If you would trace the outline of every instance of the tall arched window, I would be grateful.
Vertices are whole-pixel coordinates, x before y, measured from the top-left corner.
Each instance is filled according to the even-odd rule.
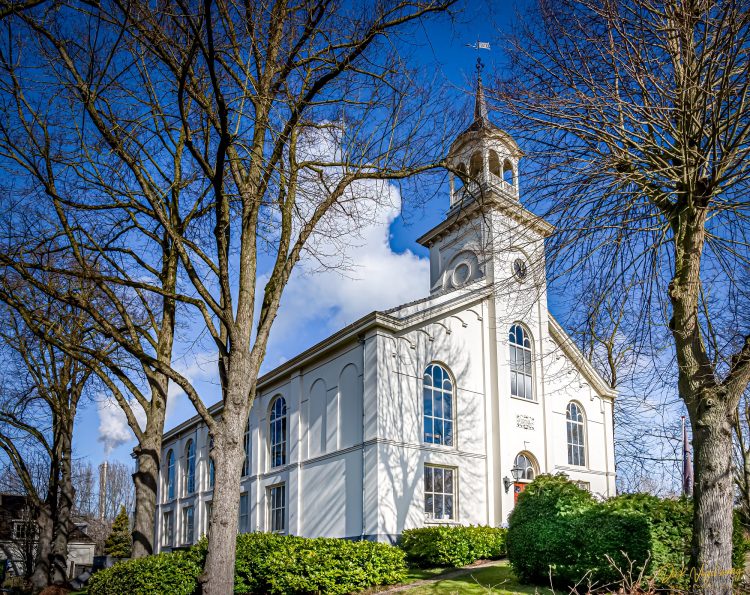
[[[250,463],[251,461],[250,456],[251,438],[250,421],[249,418],[245,430],[243,442],[244,448],[244,457],[242,469],[242,476],[246,476],[250,474]]]
[[[582,409],[578,404],[572,402],[568,404],[566,412],[567,428],[567,440],[568,462],[570,465],[585,466],[586,462],[585,453],[585,420]]]
[[[510,327],[509,337],[511,389],[511,395],[522,398],[533,400],[532,344],[529,334],[521,325],[516,324]]]
[[[185,452],[186,456],[185,477],[185,485],[186,495],[195,492],[195,444],[193,440],[189,440],[187,444]]]
[[[273,401],[270,409],[269,424],[270,467],[276,467],[286,464],[287,423],[286,408],[284,397],[279,396]]]
[[[209,471],[208,478],[209,488],[213,488],[215,483],[215,467],[214,462],[212,458],[210,458],[209,461]]]
[[[537,472],[535,463],[532,457],[526,453],[519,453],[516,457],[514,463],[514,468],[522,469],[518,481],[525,482],[533,481]]]
[[[175,459],[173,450],[170,449],[167,454],[167,500],[173,499],[175,495]]]
[[[481,152],[477,151],[471,156],[470,160],[469,171],[469,175],[474,181],[481,176],[483,169],[483,158]]]
[[[508,184],[512,186],[514,183],[514,176],[513,167],[509,160],[505,160],[503,166],[503,171],[502,176],[504,181]]]
[[[499,158],[498,154],[494,151],[489,151],[489,169],[490,173],[494,175],[498,178],[502,179],[502,175]]]
[[[447,370],[438,364],[430,364],[425,371],[423,379],[424,427],[424,442],[434,444],[453,446],[454,442],[453,431],[453,402],[454,390],[451,377]]]

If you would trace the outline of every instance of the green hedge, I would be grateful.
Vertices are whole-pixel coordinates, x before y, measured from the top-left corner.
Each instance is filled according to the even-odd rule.
[[[398,583],[406,579],[405,555],[400,549],[386,544],[363,541],[351,541],[329,538],[305,538],[256,533],[240,535],[237,544],[237,560],[235,582],[235,593],[313,593],[342,594],[359,591],[372,586]]]
[[[613,583],[621,577],[606,557],[611,558],[617,568],[627,571],[632,560],[635,576],[645,564],[645,576],[654,579],[658,587],[684,589],[689,583],[688,568],[692,527],[692,501],[685,499],[662,499],[648,494],[632,494],[615,497],[601,503],[595,502],[589,493],[579,488],[562,476],[540,475],[519,497],[517,505],[509,517],[508,556],[516,574],[524,581],[549,584],[551,569],[553,581],[559,585],[570,585],[582,580],[600,585]],[[741,569],[745,550],[745,544],[739,524],[735,523],[733,564]]]
[[[464,566],[481,559],[496,559],[506,555],[506,529],[483,526],[437,526],[404,531],[398,545],[404,550],[410,562],[421,567],[442,566]]]
[[[235,573],[235,593],[304,594],[313,593],[344,594],[362,590],[372,586],[398,583],[406,578],[405,554],[398,548],[389,545],[364,541],[358,542],[329,538],[306,538],[262,533],[238,534],[237,543]],[[167,553],[119,563],[93,575],[89,582],[89,595],[148,595],[154,594],[173,595],[190,595],[196,591],[198,577],[202,571],[208,544],[205,539],[185,552]]]
[[[166,553],[119,562],[110,568],[99,571],[92,575],[88,583],[88,595],[155,595],[159,594],[170,595],[190,595],[195,592],[198,578],[202,571],[205,554],[199,547],[184,552]]]

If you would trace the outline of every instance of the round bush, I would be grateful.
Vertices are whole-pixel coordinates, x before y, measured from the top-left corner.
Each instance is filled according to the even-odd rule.
[[[539,475],[519,496],[516,506],[510,515],[507,539],[508,558],[517,576],[525,582],[548,583],[550,568],[559,564],[568,565],[572,563],[571,556],[586,545],[579,534],[581,528],[576,523],[577,516],[594,506],[594,500],[588,492],[577,487],[563,476]]]
[[[446,566],[464,566],[481,559],[497,559],[506,555],[506,529],[486,526],[435,526],[404,531],[398,544],[406,553],[407,557],[412,564],[423,567]]]
[[[352,541],[330,538],[305,538],[259,533],[238,535],[235,593],[311,593],[344,594],[363,590],[372,586],[398,583],[406,578],[405,554],[399,549],[386,544],[363,541]]]
[[[588,493],[578,488],[564,477],[541,475],[520,495],[516,507],[509,517],[508,556],[516,574],[524,581],[545,584],[553,583],[565,586],[578,583],[600,587],[619,581],[623,572],[636,579],[642,571],[645,579],[653,580],[659,588],[684,590],[690,581],[688,569],[692,528],[692,501],[685,499],[664,499],[644,494],[621,495],[602,503],[596,503]],[[735,522],[735,533],[733,543],[733,565],[741,570],[744,559],[745,543],[739,523]]]
[[[166,553],[119,562],[110,568],[95,573],[88,582],[88,595],[191,595],[197,589],[197,578],[201,574],[204,560],[197,549],[194,548],[187,552]]]

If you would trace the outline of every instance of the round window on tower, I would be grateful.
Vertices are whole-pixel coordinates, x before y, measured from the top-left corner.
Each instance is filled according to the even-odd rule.
[[[528,272],[527,265],[523,259],[517,258],[513,263],[513,273],[519,280],[523,281],[527,276]]]

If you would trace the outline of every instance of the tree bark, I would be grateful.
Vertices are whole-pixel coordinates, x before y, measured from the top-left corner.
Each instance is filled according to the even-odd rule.
[[[59,489],[57,501],[57,512],[55,520],[55,534],[52,555],[52,561],[49,576],[51,584],[64,585],[68,583],[68,544],[70,532],[73,526],[71,515],[75,496],[72,480],[72,469],[71,465],[72,453],[72,443],[73,421],[75,414],[75,409],[72,410],[70,418],[66,420],[65,425],[61,432],[61,443],[60,472]]]
[[[133,475],[133,479],[135,487],[135,499],[134,522],[132,533],[132,546],[131,557],[136,558],[144,557],[154,553],[155,520],[157,497],[157,490],[160,465],[161,433],[156,434],[147,428],[144,439],[136,449],[137,463],[137,468]],[[163,427],[163,421],[159,425]]]
[[[49,584],[52,554],[53,552],[54,530],[55,489],[50,488],[44,502],[37,508],[36,523],[38,527],[38,540],[33,572],[30,577],[34,593],[38,593]],[[29,575],[29,568],[25,568],[25,573]]]
[[[238,512],[239,508],[241,471],[243,459],[243,444],[237,437],[243,435],[247,417],[240,411],[229,412],[225,410],[219,423],[219,429],[213,437],[214,446],[210,453],[214,461],[215,477],[212,512],[209,534],[209,548],[203,574],[200,580],[204,595],[225,595],[234,591],[234,567],[236,543],[239,525]]]
[[[714,595],[728,595],[732,593],[733,575],[732,564],[733,508],[733,495],[731,411],[727,411],[723,404],[715,400],[716,404],[702,416],[695,416],[697,422],[693,424],[694,468],[695,475],[694,502],[695,509],[692,542],[691,584],[703,593]]]

